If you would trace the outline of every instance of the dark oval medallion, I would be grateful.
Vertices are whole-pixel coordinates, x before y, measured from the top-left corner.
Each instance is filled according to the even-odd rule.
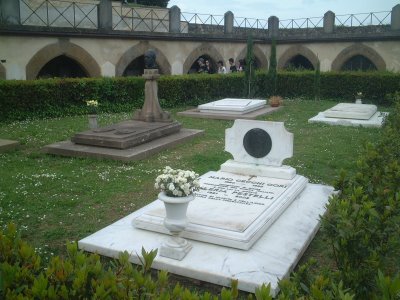
[[[258,128],[253,128],[246,133],[243,139],[243,145],[247,153],[253,157],[257,158],[261,158],[267,155],[271,151],[272,145],[272,141],[270,136],[265,130]]]

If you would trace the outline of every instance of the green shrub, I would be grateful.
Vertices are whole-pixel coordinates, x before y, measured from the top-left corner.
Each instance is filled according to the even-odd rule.
[[[358,161],[358,169],[355,175],[350,178],[343,172],[335,185],[341,192],[330,200],[326,214],[322,219],[322,227],[332,248],[340,277],[346,286],[351,286],[359,298],[370,298],[375,289],[375,280],[373,276],[378,268],[392,274],[400,271],[399,265],[398,252],[400,248],[400,196],[399,192],[400,172],[400,139],[399,135],[400,129],[400,104],[398,104],[395,112],[390,115],[382,132],[381,139],[376,145],[368,144],[363,155]]]
[[[85,100],[96,99],[100,102],[99,112],[118,112],[130,110],[141,107],[144,99],[144,79],[140,77],[123,77],[121,78],[53,79],[26,81],[0,81],[0,121],[22,120],[28,118],[56,117],[61,116],[87,113]],[[244,87],[244,73],[225,74],[205,74],[170,76],[162,76],[159,80],[159,99],[162,107],[192,106],[227,97],[234,98],[242,98],[247,97],[247,91]],[[365,96],[365,101],[380,104],[388,104],[392,101],[385,96],[390,93],[400,90],[400,74],[375,72],[331,73],[321,73],[320,93],[323,98],[338,99],[353,102],[355,93],[361,91]],[[277,94],[286,97],[314,97],[314,72],[310,71],[300,72],[279,72],[277,78]],[[258,71],[253,85],[254,97],[266,98],[274,94],[275,79],[264,72]]]

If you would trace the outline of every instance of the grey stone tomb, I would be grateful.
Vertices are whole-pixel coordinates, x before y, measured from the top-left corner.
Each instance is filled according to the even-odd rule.
[[[263,283],[271,283],[273,296],[278,292],[278,281],[289,274],[311,241],[319,226],[319,215],[323,214],[329,195],[333,192],[333,188],[327,186],[308,183],[307,178],[297,174],[294,168],[283,165],[283,161],[293,155],[293,134],[287,132],[282,122],[275,122],[236,120],[233,127],[226,130],[226,143],[225,148],[234,158],[224,163],[219,171],[210,171],[200,177],[201,189],[188,207],[189,223],[181,236],[191,240],[192,250],[180,261],[157,255],[153,265],[154,269],[163,269],[176,274],[221,285],[229,286],[232,279],[239,279],[239,289],[252,292]],[[165,210],[162,202],[158,199],[150,204],[92,235],[79,241],[79,248],[117,258],[119,251],[127,251],[132,254],[131,261],[135,263],[141,263],[136,254],[143,247],[148,250],[160,247],[169,234],[163,225]]]
[[[92,156],[102,158],[108,158],[120,160],[131,160],[140,159],[193,137],[203,133],[203,131],[199,130],[182,129],[180,123],[173,120],[168,112],[163,111],[159,103],[158,96],[158,87],[157,80],[160,76],[156,67],[155,61],[156,57],[154,50],[148,50],[145,54],[145,64],[146,68],[143,76],[146,80],[145,85],[145,99],[143,107],[135,112],[132,120],[128,120],[112,125],[80,132],[74,135],[70,141],[57,143],[44,147],[44,151],[53,154],[80,156]]]

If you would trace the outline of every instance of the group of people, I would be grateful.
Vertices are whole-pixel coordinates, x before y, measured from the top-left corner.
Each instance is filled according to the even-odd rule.
[[[228,63],[229,61],[229,70],[224,66],[224,62],[220,59],[217,63],[217,67],[215,70],[211,63],[209,59],[199,58],[197,62],[199,66],[198,71],[198,73],[203,73],[214,74],[212,73],[224,74],[231,73],[240,72],[244,71],[245,65],[245,61],[244,59],[240,59],[238,65],[236,65],[233,58],[229,58]]]

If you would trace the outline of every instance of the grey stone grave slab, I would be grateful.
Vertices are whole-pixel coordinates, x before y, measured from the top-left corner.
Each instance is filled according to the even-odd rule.
[[[17,141],[10,140],[4,139],[0,139],[0,153],[4,152],[17,148],[19,146],[19,142]]]
[[[131,161],[143,159],[148,157],[163,150],[168,149],[191,139],[204,134],[204,130],[185,129],[185,128],[176,133],[165,136],[137,146],[125,149],[108,148],[104,147],[77,144],[67,140],[68,141],[57,142],[43,147],[42,150],[46,153],[65,156],[90,157],[100,159],[109,159],[125,161]]]
[[[181,125],[179,122],[150,122],[129,120],[101,128],[86,131],[75,134],[71,139],[71,141],[77,144],[121,149],[125,149],[149,142],[155,139],[171,134],[179,132]]]

